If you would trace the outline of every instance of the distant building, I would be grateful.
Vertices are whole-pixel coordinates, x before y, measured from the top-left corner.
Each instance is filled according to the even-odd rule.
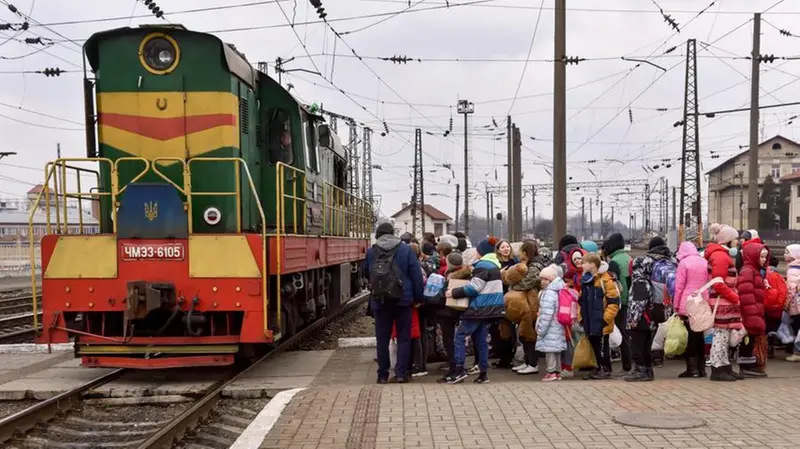
[[[749,150],[745,150],[723,162],[713,169],[707,172],[708,180],[708,211],[709,223],[724,223],[739,229],[748,229],[747,202],[749,159]],[[775,183],[796,180],[790,176],[800,172],[800,144],[783,136],[777,135],[759,144],[758,148],[759,166],[758,183],[761,187],[768,176],[772,176]],[[792,213],[790,205],[790,226],[800,226],[800,211],[796,207]],[[796,202],[797,188],[793,186],[792,205]]]
[[[61,223],[62,227],[66,225],[68,229],[68,234],[77,234],[81,232],[81,221],[82,223],[82,233],[87,234],[99,233],[99,221],[91,214],[91,208],[87,205],[80,212],[76,204],[68,204],[65,218],[63,206],[60,211],[61,216],[57,217],[55,203],[55,194],[50,199],[51,207],[45,207],[45,199],[41,200],[33,218],[33,236],[36,241],[46,234],[48,210],[50,218],[51,233],[57,233],[57,223]],[[30,210],[43,188],[40,184],[29,191],[25,199],[9,200],[0,200],[0,243],[5,242],[28,241],[30,236]]]
[[[780,181],[782,183],[789,183],[790,187],[789,210],[788,224],[790,230],[800,230],[800,171],[798,171],[782,177]]]
[[[451,217],[434,207],[426,204],[423,208],[423,212],[425,215],[425,228],[422,232],[431,232],[437,237],[451,232],[455,230]],[[402,203],[402,209],[391,216],[394,221],[395,231],[399,234],[407,232],[413,232],[413,218],[411,205],[407,203]]]

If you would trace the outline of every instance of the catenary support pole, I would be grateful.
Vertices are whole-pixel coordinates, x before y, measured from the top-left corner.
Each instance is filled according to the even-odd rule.
[[[567,192],[566,139],[566,11],[565,0],[555,0],[554,53],[554,111],[553,124],[554,128],[553,137],[553,183],[554,193],[553,197],[554,239],[556,244],[566,232],[567,224]]]
[[[756,13],[753,20],[754,24],[753,33],[753,46],[751,56],[752,71],[751,72],[751,96],[750,129],[749,169],[748,184],[748,216],[747,229],[759,229],[759,223],[758,174],[759,176],[758,157],[758,129],[760,117],[759,108],[759,87],[760,77],[759,68],[761,56],[760,51],[761,13]]]

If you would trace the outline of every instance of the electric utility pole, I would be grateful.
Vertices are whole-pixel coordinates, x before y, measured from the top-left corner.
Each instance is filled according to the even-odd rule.
[[[466,100],[459,100],[457,106],[457,110],[459,114],[463,114],[464,118],[464,233],[470,240],[469,233],[469,164],[468,141],[469,132],[468,129],[468,115],[474,113],[474,104]]]
[[[424,198],[424,185],[422,155],[422,138],[421,129],[417,128],[415,131],[414,179],[412,206],[412,230],[415,237],[421,238],[424,232],[426,232],[425,225]]]
[[[567,181],[566,158],[566,11],[565,0],[555,0],[554,53],[554,113],[553,124],[554,128],[553,137],[553,187],[554,191],[553,202],[554,231],[553,240],[557,243],[566,232],[567,224],[567,190],[566,185]]]
[[[748,220],[747,229],[759,229],[759,220],[758,177],[759,172],[758,161],[758,127],[760,118],[759,105],[759,88],[760,78],[759,67],[761,58],[760,49],[760,44],[761,14],[756,12],[754,16],[753,43],[751,58],[752,69],[751,76],[751,94],[750,127],[749,169],[748,184]]]
[[[687,226],[691,227],[691,217],[695,215],[697,222],[698,243],[702,245],[702,233],[700,173],[698,112],[697,70],[696,49],[696,39],[689,39],[687,43],[685,77],[685,94],[684,103],[682,157],[679,217],[679,233],[678,242],[686,240]]]
[[[514,126],[509,115],[506,120],[507,134],[507,217],[508,233],[509,237],[513,242],[514,228],[514,218],[513,220],[515,210],[514,197],[513,161],[514,133]]]
[[[513,186],[514,199],[513,208],[514,212],[512,216],[514,233],[511,235],[512,241],[521,241],[523,232],[522,213],[522,172],[521,167],[522,163],[521,158],[521,136],[520,129],[514,125],[512,135],[513,139],[512,144],[513,164],[512,177],[514,181]]]

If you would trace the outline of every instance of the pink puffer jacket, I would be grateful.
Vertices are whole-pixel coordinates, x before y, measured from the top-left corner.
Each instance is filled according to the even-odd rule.
[[[800,245],[790,245],[786,248],[786,252],[793,260],[787,264],[787,300],[786,308],[790,316],[800,315],[800,306],[796,297],[800,292]]]
[[[710,280],[707,261],[699,255],[697,248],[690,242],[685,242],[680,245],[677,255],[679,262],[677,270],[676,277],[674,300],[674,308],[681,315],[686,315],[686,299],[693,293],[705,284]],[[703,291],[703,297],[708,300],[708,291]]]

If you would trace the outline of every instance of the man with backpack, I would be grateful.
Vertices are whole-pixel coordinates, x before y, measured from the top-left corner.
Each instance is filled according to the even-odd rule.
[[[390,366],[389,347],[393,324],[397,331],[397,360],[395,366],[395,378],[398,383],[407,383],[410,379],[409,366],[411,354],[411,319],[413,302],[423,302],[424,286],[420,264],[411,247],[394,235],[394,229],[391,223],[382,223],[377,227],[375,244],[366,251],[366,270],[368,274],[371,293],[370,304],[375,320],[375,326],[378,362],[378,384],[388,383]]]
[[[628,297],[631,273],[630,271],[631,259],[625,250],[625,241],[621,233],[613,233],[605,240],[601,246],[602,252],[606,260],[609,264],[609,272],[614,274],[617,278],[621,286],[620,295],[620,310],[615,319],[615,323],[623,337],[620,352],[623,370],[623,376],[629,374],[632,367],[630,343],[626,330],[625,322],[627,313]]]
[[[636,366],[635,371],[623,379],[630,382],[649,381],[654,380],[654,362],[651,347],[655,329],[671,315],[677,267],[672,260],[672,254],[662,238],[656,236],[650,240],[647,255],[636,257],[632,262],[632,273],[626,324],[630,339],[632,355]]]

